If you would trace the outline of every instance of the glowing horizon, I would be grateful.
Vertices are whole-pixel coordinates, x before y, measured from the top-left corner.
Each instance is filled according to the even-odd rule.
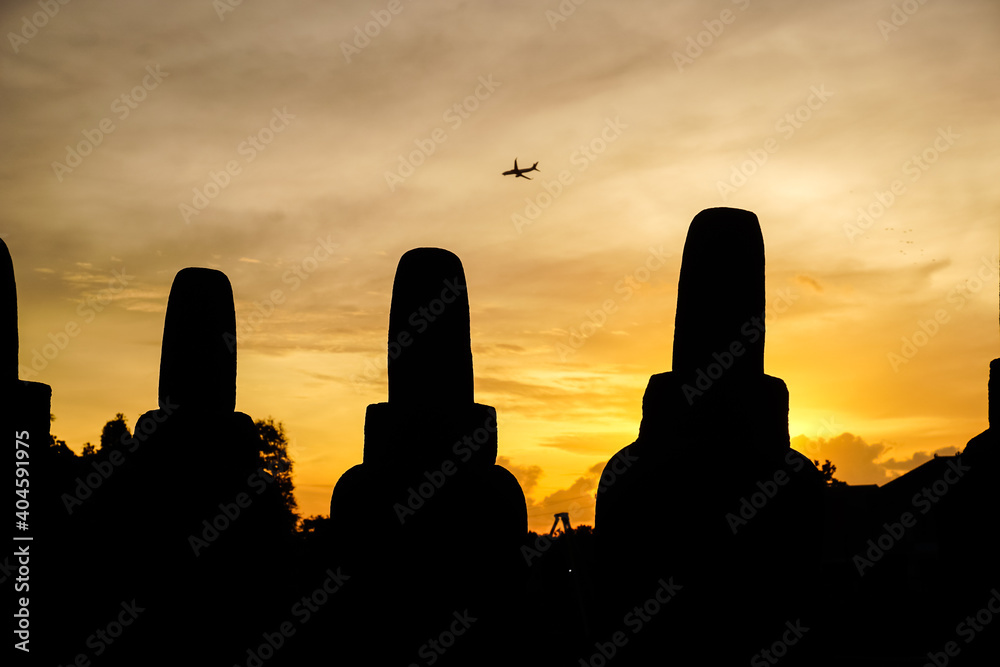
[[[222,269],[235,287],[238,324],[238,411],[283,422],[289,435],[301,514],[325,514],[338,476],[361,460],[365,406],[385,400],[386,327],[395,262],[410,247],[444,247],[461,257],[468,279],[477,401],[498,409],[500,456],[525,488],[533,530],[548,530],[554,513],[572,507],[572,524],[593,523],[594,468],[636,438],[648,376],[669,370],[679,263],[688,224],[700,210],[725,205],[753,211],[761,222],[766,249],[768,314],[765,372],[787,382],[793,445],[813,459],[832,459],[845,482],[882,483],[937,453],[952,452],[987,427],[987,364],[998,355],[997,122],[998,5],[987,0],[922,5],[902,22],[889,0],[818,6],[748,2],[581,4],[567,16],[556,2],[475,6],[456,1],[405,4],[383,25],[369,26],[384,5],[336,6],[305,0],[281,7],[181,2],[149,12],[143,3],[64,4],[43,26],[26,29],[39,5],[25,1],[0,8],[5,95],[1,235],[11,248],[18,283],[21,378],[53,386],[53,432],[78,452],[120,411],[130,423],[155,405],[163,315],[173,275],[187,265]],[[540,166],[530,181],[500,176],[515,159]]]

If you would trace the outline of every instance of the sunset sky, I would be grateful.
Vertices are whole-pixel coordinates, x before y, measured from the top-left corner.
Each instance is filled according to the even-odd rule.
[[[794,446],[814,458],[830,458],[848,483],[882,483],[940,451],[951,453],[986,428],[988,362],[1000,354],[997,299],[1000,197],[1000,4],[994,0],[794,2],[425,1],[323,2],[52,0],[47,16],[39,3],[19,0],[2,5],[0,235],[11,249],[18,281],[21,378],[52,385],[53,432],[78,452],[119,411],[130,421],[156,406],[158,361],[167,294],[176,271],[192,265],[224,270],[235,288],[239,332],[238,411],[283,422],[292,442],[297,496],[303,515],[327,513],[334,483],[362,458],[365,406],[386,399],[386,329],[394,269],[404,251],[421,245],[447,248],[463,259],[469,287],[477,401],[498,409],[500,459],[523,483],[532,529],[548,531],[554,512],[570,511],[572,523],[592,523],[597,475],[611,454],[635,440],[648,376],[669,370],[678,272],[687,226],[700,209],[728,205],[756,212],[767,244],[767,372],[786,381],[791,395],[790,429]],[[541,168],[531,181],[500,176],[515,159]],[[610,299],[614,307],[600,328],[589,325]]]

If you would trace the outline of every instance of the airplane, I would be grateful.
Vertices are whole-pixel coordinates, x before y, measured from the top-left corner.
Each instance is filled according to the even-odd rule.
[[[514,164],[514,169],[503,172],[502,175],[509,175],[513,174],[516,177],[520,177],[524,178],[528,180],[534,180],[522,174],[533,171],[538,171],[537,166],[538,162],[535,162],[531,168],[527,168],[519,169],[517,166],[517,160],[515,157]]]

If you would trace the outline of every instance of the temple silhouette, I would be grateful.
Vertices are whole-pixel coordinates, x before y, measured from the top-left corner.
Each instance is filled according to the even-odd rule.
[[[1000,358],[989,363],[989,427],[952,456],[938,456],[882,486],[834,484],[788,441],[789,388],[765,371],[765,245],[758,218],[750,211],[714,207],[696,214],[687,232],[679,277],[671,370],[649,377],[636,440],[609,458],[599,482],[595,525],[541,536],[528,532],[525,496],[512,474],[496,464],[503,416],[475,399],[468,285],[460,258],[443,248],[417,248],[402,254],[394,276],[387,328],[388,396],[366,410],[362,459],[335,483],[328,516],[299,521],[290,502],[289,462],[254,418],[236,410],[237,346],[233,287],[223,272],[189,267],[176,274],[165,309],[156,408],[139,416],[131,433],[123,420],[108,423],[99,449],[78,456],[50,434],[51,387],[18,378],[18,318],[14,265],[5,243],[0,254],[0,345],[5,361],[2,422],[17,435],[5,464],[7,479],[30,479],[30,513],[8,548],[0,581],[12,602],[13,643],[30,636],[30,653],[13,648],[14,664],[95,665],[469,665],[605,666],[670,664],[771,665],[996,665],[1000,659],[1000,545],[995,478],[1000,462],[995,394]],[[30,606],[19,600],[17,560],[30,552]]]
[[[784,623],[809,610],[808,588],[801,585],[819,561],[823,480],[811,462],[788,445],[788,390],[782,380],[764,374],[764,244],[756,215],[742,210],[717,208],[699,212],[690,225],[682,256],[673,344],[673,371],[652,375],[643,398],[643,414],[637,440],[614,456],[604,469],[597,497],[596,528],[606,633],[625,630],[628,642],[617,661],[647,665],[662,655],[686,661],[699,657],[724,664],[754,654],[754,647],[783,632]],[[649,598],[655,600],[648,628],[627,629],[630,610]],[[719,615],[728,620],[725,643],[712,640],[717,631],[703,620]],[[663,602],[665,583],[674,583],[677,596]]]
[[[18,599],[23,591],[15,586],[20,559],[26,557],[31,561],[34,574],[40,579],[56,576],[59,556],[24,538],[32,536],[30,530],[32,524],[56,531],[65,526],[54,499],[59,486],[55,476],[56,463],[47,455],[52,391],[50,385],[19,379],[18,356],[19,347],[17,293],[13,260],[5,242],[0,239],[0,352],[7,361],[3,362],[3,391],[0,416],[9,440],[2,467],[9,490],[7,494],[15,508],[14,538],[6,550],[2,580],[13,626],[13,644],[32,636],[42,645],[56,641],[59,632],[56,626],[58,615],[53,611],[61,602],[58,583],[50,589],[37,591],[36,607],[30,618],[26,618]],[[17,500],[32,501],[31,513],[23,514],[25,503],[18,507]],[[30,482],[27,493],[16,494],[24,488],[18,480],[26,479]],[[23,466],[30,472],[27,477],[16,471]],[[26,623],[32,635],[24,633]]]
[[[190,625],[190,641],[205,648],[199,655],[220,665],[240,658],[229,646],[214,639],[222,634],[235,643],[250,645],[278,614],[276,607],[282,586],[273,583],[263,590],[251,584],[265,572],[288,569],[293,519],[283,515],[278,490],[262,456],[261,437],[250,416],[235,411],[237,358],[234,295],[227,276],[217,270],[187,267],[176,274],[167,301],[160,364],[157,407],[139,417],[121,473],[108,480],[122,485],[117,488],[120,522],[118,538],[108,534],[106,544],[113,544],[106,557],[123,557],[133,587],[121,594],[122,599],[148,599],[148,610],[133,634],[133,660],[141,660],[150,645],[171,645],[171,620],[183,616]],[[178,451],[195,463],[179,469],[170,463]],[[149,575],[150,563],[160,567],[155,577]],[[178,661],[186,654],[179,647],[174,655]]]
[[[388,329],[388,402],[368,405],[365,422],[364,461],[343,474],[332,494],[330,517],[334,530],[345,537],[341,550],[346,568],[357,573],[358,617],[363,620],[351,635],[370,636],[359,656],[389,665],[415,661],[428,639],[451,629],[456,619],[476,618],[475,625],[463,628],[446,654],[430,649],[436,660],[447,656],[448,664],[505,664],[503,635],[515,628],[518,572],[524,565],[519,549],[528,531],[525,498],[514,476],[496,464],[498,445],[498,419],[495,408],[474,402],[468,287],[459,257],[439,248],[418,248],[405,253],[399,261],[393,286]],[[384,625],[373,628],[368,619],[389,609],[394,611]],[[395,639],[390,644],[377,639],[388,631]]]

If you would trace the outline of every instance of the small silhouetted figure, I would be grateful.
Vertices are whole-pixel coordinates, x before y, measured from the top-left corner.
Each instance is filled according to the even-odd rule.
[[[652,376],[643,399],[643,415],[637,440],[611,459],[603,472],[597,498],[596,529],[604,600],[602,631],[594,639],[602,641],[620,631],[628,641],[615,659],[627,664],[651,664],[665,660],[706,660],[715,664],[745,664],[789,630],[784,622],[809,621],[810,608],[800,594],[808,588],[805,575],[818,565],[823,479],[810,461],[788,447],[788,391],[782,380],[764,374],[764,245],[756,215],[747,211],[719,208],[700,212],[691,223],[683,253],[673,341],[673,371]],[[788,653],[805,655],[802,645]]]
[[[331,524],[342,541],[338,552],[354,586],[349,635],[356,659],[381,664],[492,664],[501,662],[520,638],[511,622],[516,619],[515,588],[522,565],[519,548],[526,534],[526,509],[523,493],[513,476],[497,464],[497,416],[494,408],[474,402],[469,305],[464,269],[457,255],[438,248],[417,248],[402,255],[394,279],[388,331],[388,401],[367,407],[363,463],[350,469],[338,481],[331,500]],[[444,632],[446,647],[438,640]]]

